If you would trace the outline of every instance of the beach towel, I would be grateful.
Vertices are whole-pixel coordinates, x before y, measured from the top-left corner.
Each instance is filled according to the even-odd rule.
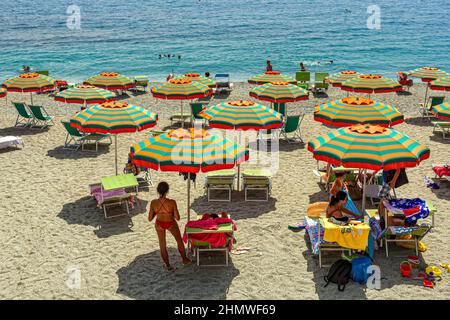
[[[408,223],[413,223],[419,219],[424,219],[428,217],[430,210],[426,205],[425,201],[419,198],[412,199],[399,199],[391,200],[387,203],[385,203],[385,207],[390,211],[394,213],[401,214],[405,215],[405,221]]]
[[[350,249],[361,250],[365,250],[368,244],[368,240],[370,232],[370,228],[367,223],[351,224],[344,226],[340,226],[332,223],[327,220],[329,219],[321,218],[321,221],[325,230],[324,233],[323,239],[328,242],[336,242],[342,247]]]
[[[324,241],[323,237],[324,233],[324,229],[320,227],[320,235],[319,232],[319,222],[317,219],[313,219],[306,217],[305,219],[305,223],[306,227],[305,228],[309,236],[311,244],[311,249],[312,253],[316,255],[319,254],[319,246],[322,244],[334,244]]]
[[[450,165],[445,165],[443,166],[435,166],[434,165],[433,170],[439,178],[443,177],[444,176],[450,176]]]

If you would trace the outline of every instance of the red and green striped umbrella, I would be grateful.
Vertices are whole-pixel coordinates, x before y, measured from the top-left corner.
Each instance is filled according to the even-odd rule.
[[[259,100],[272,102],[275,103],[280,103],[300,101],[309,99],[309,93],[304,89],[286,82],[272,82],[266,84],[255,87],[249,94],[252,97]]]
[[[449,91],[450,91],[450,76],[445,76],[447,77],[442,77],[434,80],[429,83],[430,89],[434,90]]]
[[[370,94],[375,93],[385,93],[398,91],[402,91],[402,86],[397,82],[389,78],[384,77],[380,75],[370,74],[361,74],[356,77],[349,79],[345,81],[341,84],[341,89],[346,91],[366,93]]]
[[[33,104],[32,93],[35,92],[42,92],[50,90],[54,88],[55,81],[52,77],[35,73],[25,73],[18,76],[11,78],[4,82],[3,86],[7,91],[12,92],[29,92],[31,99],[31,104]]]
[[[130,105],[125,102],[107,102],[100,105],[93,106],[81,111],[71,118],[70,125],[84,132],[104,134],[109,133],[115,135],[115,152],[116,174],[118,173],[117,164],[117,134],[122,133],[141,131],[148,128],[154,127],[157,123],[158,117],[156,114],[144,108],[133,105]]]
[[[7,93],[7,90],[4,88],[0,87],[0,98],[6,97]]]
[[[86,81],[88,84],[108,90],[114,91],[119,90],[124,90],[128,89],[133,88],[135,84],[134,80],[131,79],[123,75],[119,74],[115,72],[102,72],[102,73],[88,78]]]
[[[342,83],[359,75],[360,73],[357,72],[352,70],[345,70],[338,73],[331,75],[327,78],[328,82],[334,87],[341,87]]]
[[[450,104],[449,102],[445,102],[445,103],[438,105],[434,106],[431,108],[431,112],[438,118],[445,120],[449,120],[450,122]]]
[[[293,84],[297,84],[296,80],[288,76],[284,75],[279,72],[275,71],[267,71],[267,72],[252,77],[247,81],[251,84],[256,84],[258,85],[273,82],[287,82]]]
[[[58,101],[67,103],[82,104],[86,105],[91,104],[98,104],[106,102],[113,101],[117,100],[117,95],[113,92],[93,86],[89,85],[77,85],[77,86],[70,88],[60,92],[55,95],[55,100]]]
[[[314,115],[314,120],[321,122],[327,125],[339,126],[351,126],[360,123],[378,125],[385,127],[389,127],[403,122],[405,117],[394,107],[380,102],[365,98],[357,97],[348,97],[340,100],[337,100],[317,106]]]
[[[424,82],[430,82],[435,79],[447,76],[449,76],[449,74],[444,71],[439,69],[440,68],[432,67],[422,67],[410,71],[408,74],[409,76],[414,77],[420,78]]]
[[[202,129],[196,129],[192,128],[188,130],[181,128],[161,135],[155,136],[135,144],[131,147],[130,154],[134,164],[141,167],[150,168],[154,170],[184,172],[189,174],[194,173],[232,168],[249,159],[249,151],[228,140],[221,135],[212,134]],[[190,204],[190,176],[188,176],[188,221],[190,218],[189,210]]]
[[[375,170],[383,169],[388,170],[401,168],[414,167],[430,156],[430,149],[422,145],[418,142],[399,132],[393,129],[370,125],[359,124],[351,127],[341,128],[320,136],[314,139],[308,143],[308,150],[313,153],[315,159],[321,161],[325,161],[337,166]]]
[[[198,82],[211,88],[216,87],[216,83],[213,79],[206,77],[199,75],[201,74],[195,73],[187,73],[182,76],[176,77],[176,79],[180,79],[185,78]]]
[[[200,114],[203,117],[209,120],[209,126],[213,128],[243,130],[264,130],[280,128],[283,124],[283,116],[271,108],[266,106],[255,103],[251,101],[235,100],[232,101],[221,103],[203,110]]]

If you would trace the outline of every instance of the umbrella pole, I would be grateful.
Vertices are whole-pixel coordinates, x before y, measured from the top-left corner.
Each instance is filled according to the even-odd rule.
[[[190,195],[191,175],[189,171],[187,180],[187,211],[188,221],[190,221]]]
[[[237,190],[239,193],[240,189],[240,164],[236,167],[238,167],[238,171],[237,184]],[[241,131],[239,131],[239,134],[238,143],[235,143],[235,145],[240,144],[241,136]]]
[[[33,105],[33,101],[32,92],[30,92],[30,95],[31,105]]]
[[[117,177],[118,174],[118,159],[117,142],[117,134],[113,135],[115,136],[115,171]]]
[[[426,104],[428,89],[428,83],[426,83],[426,88],[424,102],[424,108],[428,107],[426,105]]]
[[[184,124],[183,109],[183,102],[184,101],[180,100],[181,110],[181,114],[182,128],[184,128]]]
[[[362,207],[362,215],[364,216],[365,207],[366,197],[366,188],[365,190],[366,184],[366,174],[367,170],[365,168],[364,172],[363,185],[363,190]]]

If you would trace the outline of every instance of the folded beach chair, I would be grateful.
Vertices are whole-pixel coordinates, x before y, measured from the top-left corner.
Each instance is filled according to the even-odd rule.
[[[442,132],[443,136],[443,140],[446,139],[450,139],[450,138],[449,138],[445,136],[450,134],[450,121],[432,121],[433,127],[434,125],[433,133],[437,131],[438,130]]]
[[[274,110],[278,112],[284,116],[286,116],[286,107],[285,103],[274,103]]]
[[[71,126],[69,122],[65,121],[61,121],[62,125],[63,125],[67,132],[66,138],[64,144],[64,149],[77,150],[81,147],[83,152],[85,144],[90,143],[95,143],[95,151],[98,152],[98,145],[101,141],[105,139],[109,139],[109,144],[112,144],[111,136],[108,134],[86,134],[81,132],[77,129]]]
[[[310,72],[308,71],[299,71],[301,72],[296,72],[296,78],[297,84],[298,86],[304,88],[302,89],[308,90],[310,85]]]
[[[430,111],[432,107],[443,103],[445,98],[446,97],[440,96],[429,96],[425,105],[423,103],[419,103],[419,109],[421,114],[423,118],[428,117],[433,117],[433,115]]]
[[[11,147],[16,147],[20,145],[23,147],[24,147],[24,143],[22,139],[23,138],[12,136],[7,136],[5,137],[0,137],[0,149],[5,149]]]
[[[268,201],[269,197],[271,193],[272,183],[272,176],[270,172],[264,169],[247,169],[242,172],[243,185],[245,197],[245,201]],[[254,198],[249,198],[249,191],[264,191],[265,197],[261,199],[256,197]]]
[[[225,92],[231,92],[232,90],[233,85],[230,81],[230,75],[226,73],[217,73],[219,74],[215,74],[214,81],[215,79],[216,85],[215,93],[220,94],[218,93]]]
[[[33,124],[35,119],[34,116],[29,110],[25,103],[16,102],[12,102],[13,106],[14,106],[18,113],[15,124],[13,125],[16,127],[25,127],[29,126]]]
[[[54,116],[49,116],[48,114],[42,106],[37,106],[29,105],[30,110],[34,116],[34,120],[32,124],[31,128],[33,128],[37,126],[40,126],[42,130],[51,124],[52,125],[54,125],[53,118],[54,120]]]
[[[232,169],[227,170],[221,170],[209,172],[206,176],[205,181],[205,191],[207,194],[208,202],[213,201],[224,201],[231,202],[232,191],[234,190],[234,183],[236,176],[236,171]],[[227,191],[228,196],[225,199],[221,198],[214,198],[210,195],[212,191]]]
[[[192,102],[191,104],[190,102],[191,112],[191,124],[194,125],[196,120],[198,120],[202,125],[205,124],[206,121],[207,120],[199,115],[202,111],[205,106],[205,103],[199,102]]]
[[[329,73],[320,72],[316,72],[318,73],[315,73],[314,92],[320,92],[318,91],[328,90],[329,86],[329,84],[326,80],[327,76],[328,78]]]
[[[299,142],[303,143],[302,137],[301,136],[300,125],[304,117],[304,114],[296,116],[289,116],[287,117],[284,125],[279,132],[279,135],[281,135],[286,139],[288,143]],[[291,135],[291,137],[288,136]]]

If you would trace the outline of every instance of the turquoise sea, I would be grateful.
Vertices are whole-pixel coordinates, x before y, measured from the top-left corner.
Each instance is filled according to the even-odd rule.
[[[129,75],[147,75],[153,80],[161,80],[173,70],[176,74],[188,72],[230,73],[233,80],[243,80],[254,74],[264,71],[266,58],[271,60],[275,70],[293,74],[298,68],[298,62],[303,61],[313,71],[338,71],[346,69],[390,75],[417,67],[428,65],[450,70],[450,2],[439,0],[397,0],[393,1],[381,0],[360,1],[340,0],[333,1],[317,0],[302,1],[298,0],[156,0],[148,1],[126,0],[58,0],[36,1],[3,1],[0,13],[0,81],[18,73],[22,64],[30,65],[35,69],[49,70],[55,77],[77,82],[101,71],[114,71]],[[380,29],[368,29],[369,5],[377,5],[380,10]],[[80,29],[73,29],[73,18],[69,29],[66,22],[73,11],[67,13],[69,5],[76,5],[80,10]],[[160,54],[176,55],[172,58],[158,58]]]

